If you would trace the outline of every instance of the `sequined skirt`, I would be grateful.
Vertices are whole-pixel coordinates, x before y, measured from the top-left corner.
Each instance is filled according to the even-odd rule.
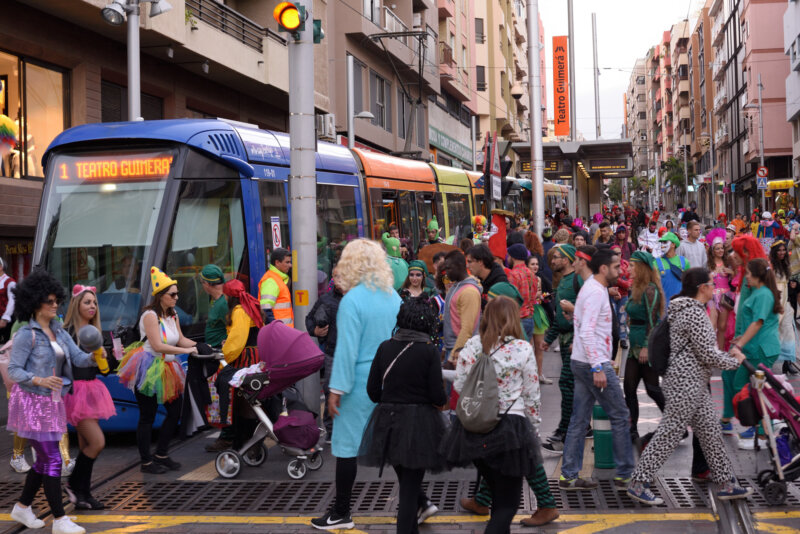
[[[20,437],[42,441],[58,441],[67,428],[66,411],[64,401],[54,402],[50,395],[41,395],[25,391],[14,385],[9,401],[8,410],[8,422],[7,427],[9,431],[14,432]]]

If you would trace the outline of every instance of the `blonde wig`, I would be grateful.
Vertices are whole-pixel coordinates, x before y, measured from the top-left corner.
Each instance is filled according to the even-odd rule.
[[[346,245],[337,264],[338,282],[344,293],[361,283],[371,289],[390,292],[393,290],[394,278],[392,271],[387,261],[387,256],[385,251],[377,242],[361,238],[350,242]]]

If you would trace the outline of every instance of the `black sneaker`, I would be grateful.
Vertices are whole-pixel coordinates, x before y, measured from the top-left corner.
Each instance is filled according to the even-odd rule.
[[[332,510],[321,517],[312,519],[310,522],[311,526],[317,529],[324,530],[346,529],[350,529],[354,528],[354,523],[349,513],[343,516],[339,516]]]
[[[167,472],[168,468],[161,464],[154,461],[149,462],[141,464],[140,470],[144,473],[155,474],[163,474]]]
[[[155,463],[157,463],[163,466],[169,470],[173,470],[177,471],[181,468],[181,464],[172,460],[169,456],[164,457],[160,457],[156,455],[153,458]]]
[[[629,348],[628,341],[626,340],[620,340],[620,348],[624,349],[628,349]]]
[[[557,429],[552,435],[547,438],[548,443],[549,442],[559,442],[563,443],[565,439],[565,434],[561,432]]]
[[[64,487],[68,497],[68,499],[72,504],[76,504],[82,497],[79,492],[73,489],[70,481],[68,480]]]
[[[101,510],[105,509],[104,504],[96,499],[90,494],[87,494],[80,496],[75,504],[75,509],[94,510]]]
[[[564,443],[560,441],[551,441],[542,445],[542,449],[553,454],[557,454],[559,455],[563,454]]]

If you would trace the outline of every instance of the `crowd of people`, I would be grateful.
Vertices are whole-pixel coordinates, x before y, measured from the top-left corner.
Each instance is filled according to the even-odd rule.
[[[717,482],[721,499],[745,498],[753,491],[738,484],[721,436],[733,433],[733,397],[749,381],[741,361],[772,366],[780,360],[782,373],[796,373],[796,315],[800,269],[800,224],[793,213],[755,213],[750,224],[739,214],[729,222],[724,214],[705,227],[693,206],[675,216],[614,206],[587,219],[549,212],[540,235],[521,218],[499,210],[474,218],[468,235],[455,245],[443,242],[435,219],[427,225],[426,239],[415,252],[393,224],[379,242],[357,238],[343,248],[328,285],[305,318],[305,326],[325,354],[322,384],[326,399],[323,419],[336,463],[335,499],[326,514],[310,522],[317,529],[352,528],[351,499],[359,465],[394,468],[399,482],[397,533],[412,533],[438,510],[421,488],[426,473],[474,465],[482,479],[474,494],[461,500],[463,509],[489,517],[486,533],[509,532],[525,480],[536,494],[537,510],[522,522],[533,527],[548,524],[560,515],[543,467],[542,453],[564,455],[558,487],[566,491],[592,490],[599,483],[579,477],[594,404],[598,402],[610,419],[616,470],[614,486],[642,503],[661,504],[649,486],[660,468],[691,427],[693,436],[692,478]],[[92,465],[105,445],[98,421],[114,416],[114,404],[97,375],[99,357],[80,347],[79,330],[100,325],[95,287],[74,286],[64,324],[55,315],[67,292],[51,275],[38,269],[16,285],[0,272],[1,329],[17,318],[5,382],[9,394],[9,430],[16,432],[12,466],[27,473],[25,488],[11,516],[32,529],[44,526],[30,507],[38,488],[43,485],[57,533],[84,532],[65,515],[60,499],[62,470],[69,464],[68,495],[78,508],[103,509],[91,493]],[[129,347],[115,368],[121,383],[134,391],[140,414],[136,435],[143,473],[161,473],[182,468],[167,452],[178,427],[185,389],[198,388],[205,399],[209,382],[219,394],[219,439],[205,448],[210,452],[243,447],[257,425],[250,408],[229,393],[233,372],[256,363],[258,329],[274,320],[295,327],[290,288],[291,252],[276,248],[254,298],[239,280],[228,280],[218,265],[205,265],[198,274],[210,303],[204,343],[185,338],[176,315],[177,282],[155,266],[150,269],[152,299],[138,320],[141,342]],[[552,348],[559,353],[560,416],[552,436],[541,436],[541,386],[554,382],[544,374],[544,352]],[[649,365],[648,340],[663,320],[671,324],[669,365],[662,378]],[[664,415],[655,433],[639,436],[637,388],[640,383]],[[219,370],[214,362],[190,361],[188,377],[175,355],[209,354],[218,349],[229,365]],[[708,385],[713,369],[722,369],[723,413],[716,414]],[[62,453],[67,421],[77,429],[81,454],[73,461]],[[764,429],[749,427],[738,435],[739,448],[754,448]],[[159,404],[167,410],[155,451],[151,452],[152,427]],[[23,465],[25,439],[37,453],[34,466]]]

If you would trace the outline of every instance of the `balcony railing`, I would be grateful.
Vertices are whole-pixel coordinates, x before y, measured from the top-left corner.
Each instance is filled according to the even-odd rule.
[[[407,25],[390,9],[384,6],[384,30],[390,33],[395,33],[408,32],[409,30]],[[398,37],[397,39],[408,47],[408,37]]]
[[[444,41],[439,41],[439,64],[451,67],[456,67],[456,62],[453,56],[453,51],[451,47]]]
[[[234,10],[214,0],[185,0],[186,10],[192,18],[203,22],[231,36],[245,45],[256,50],[260,53],[263,52],[263,36],[268,33],[265,28],[251,21]]]
[[[714,103],[713,103],[715,112],[721,108],[721,107],[727,103],[727,89],[723,86],[716,94],[714,98]]]
[[[728,128],[727,124],[723,124],[715,133],[715,143],[719,144],[728,141]]]
[[[719,75],[723,73],[725,69],[725,62],[721,58],[717,58],[713,63],[712,72],[713,79],[717,79]]]

